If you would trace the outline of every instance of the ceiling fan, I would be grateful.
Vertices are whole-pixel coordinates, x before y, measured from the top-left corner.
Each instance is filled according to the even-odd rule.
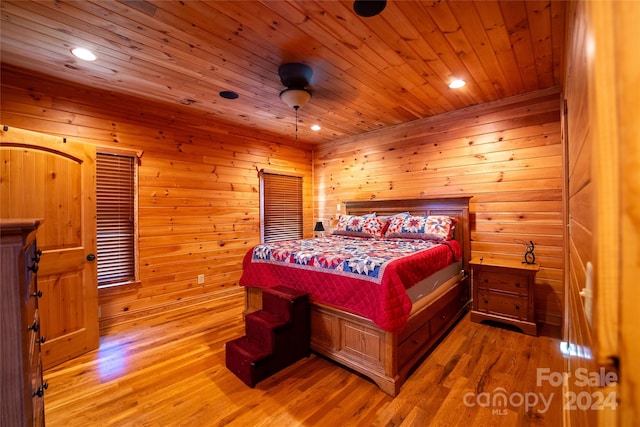
[[[304,106],[311,99],[312,95],[311,91],[306,87],[309,86],[313,71],[308,65],[301,63],[285,63],[279,67],[278,71],[282,84],[287,88],[280,92],[279,97],[288,106],[296,111],[296,141],[298,132],[298,109]]]
[[[287,88],[280,92],[280,99],[291,108],[298,109],[305,105],[311,98],[311,92],[306,88],[309,84],[313,73],[311,68],[307,65],[302,63],[286,63],[279,67],[278,71],[282,84]]]

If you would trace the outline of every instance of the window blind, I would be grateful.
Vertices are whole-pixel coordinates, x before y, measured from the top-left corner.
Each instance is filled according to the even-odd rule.
[[[302,177],[284,175],[262,172],[262,222],[263,242],[269,242],[302,238],[303,234],[302,189]]]
[[[96,193],[97,213],[97,256],[98,286],[102,286],[128,282],[135,280],[135,174],[133,157],[120,155],[97,153],[96,160],[96,177],[97,189]]]

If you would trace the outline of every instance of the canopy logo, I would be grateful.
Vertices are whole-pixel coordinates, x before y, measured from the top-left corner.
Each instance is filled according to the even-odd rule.
[[[533,411],[542,414],[547,413],[556,395],[554,392],[546,394],[541,392],[532,391],[523,393],[519,392],[509,393],[504,387],[498,387],[493,390],[479,393],[467,392],[463,397],[463,404],[468,407],[476,407],[491,408],[492,415],[506,415],[512,409],[523,407],[527,413]],[[576,369],[573,373],[565,372],[553,372],[548,368],[538,368],[536,372],[536,386],[541,387],[547,383],[554,388],[573,384],[576,388],[587,387],[596,388],[614,385],[619,380],[616,372],[608,372],[603,368],[596,372],[591,372],[584,368]],[[563,410],[603,410],[608,409],[615,410],[618,405],[616,393],[612,391],[608,392],[601,390],[576,392],[569,390],[563,392]]]
[[[466,393],[463,397],[464,406],[471,407],[478,406],[483,407],[492,408],[492,414],[497,415],[506,415],[508,412],[508,407],[517,408],[521,406],[525,406],[525,411],[529,412],[541,403],[543,408],[539,408],[535,411],[542,414],[547,412],[550,406],[555,394],[551,393],[548,397],[541,393],[530,392],[524,393],[515,392],[507,394],[506,389],[499,387],[490,392],[483,392],[476,394],[472,392]]]

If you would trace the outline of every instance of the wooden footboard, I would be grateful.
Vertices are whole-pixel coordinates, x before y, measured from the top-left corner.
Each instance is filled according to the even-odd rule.
[[[401,334],[395,334],[382,330],[366,318],[325,305],[314,303],[311,308],[311,346],[312,350],[373,380],[381,390],[392,396],[396,396],[415,364],[423,358],[435,344],[467,310],[469,301],[468,278],[463,276],[441,296],[412,313],[405,329]],[[247,313],[261,309],[261,288],[246,288]]]

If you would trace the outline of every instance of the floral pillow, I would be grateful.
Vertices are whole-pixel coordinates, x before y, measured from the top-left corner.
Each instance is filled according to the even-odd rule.
[[[448,240],[452,239],[457,220],[446,216],[437,215],[439,216],[415,216],[395,217],[390,220],[384,238],[406,238],[432,240]]]
[[[381,233],[382,236],[386,236],[385,235],[390,224],[394,218],[398,218],[399,217],[403,218],[411,215],[408,211],[398,213],[390,216],[378,217],[382,219],[384,226],[383,224],[383,229]]]
[[[333,232],[333,234],[340,235],[344,235],[360,237],[374,237],[378,238],[381,237],[384,222],[380,218],[373,216],[366,216],[340,215],[337,227]]]

